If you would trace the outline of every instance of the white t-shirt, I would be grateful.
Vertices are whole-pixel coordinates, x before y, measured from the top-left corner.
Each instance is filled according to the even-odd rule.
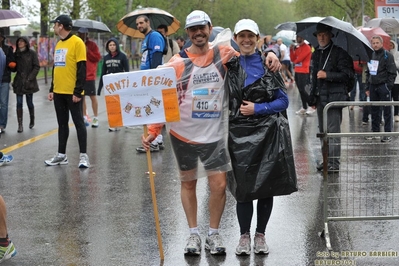
[[[284,56],[282,60],[290,60],[290,52],[286,45],[283,43],[281,43],[280,48],[281,53],[282,53],[284,52]]]

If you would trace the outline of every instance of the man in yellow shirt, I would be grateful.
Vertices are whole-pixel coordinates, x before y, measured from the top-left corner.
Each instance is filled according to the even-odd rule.
[[[67,15],[60,15],[54,20],[52,20],[54,32],[60,39],[55,47],[54,58],[53,77],[48,98],[50,101],[54,101],[58,124],[58,153],[51,159],[45,160],[45,164],[50,166],[68,164],[68,160],[66,154],[66,147],[69,134],[69,112],[76,127],[80,153],[80,157],[79,168],[88,168],[90,165],[88,155],[86,154],[87,142],[87,133],[82,112],[82,98],[84,95],[84,86],[86,78],[86,48],[84,42],[78,36],[71,34],[72,26],[72,19]]]

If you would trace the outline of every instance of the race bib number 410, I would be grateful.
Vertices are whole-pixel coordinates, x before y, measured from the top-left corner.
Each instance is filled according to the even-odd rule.
[[[192,112],[192,118],[203,119],[219,118],[221,114],[222,102],[218,90],[204,89],[197,89],[193,91]]]

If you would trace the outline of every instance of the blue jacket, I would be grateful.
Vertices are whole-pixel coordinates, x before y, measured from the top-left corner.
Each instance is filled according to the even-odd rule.
[[[259,79],[263,77],[265,73],[264,63],[260,53],[255,53],[248,56],[242,55],[239,57],[241,66],[246,74],[246,77],[242,89],[245,90],[249,86]],[[272,98],[270,102],[255,103],[255,115],[266,115],[273,114],[284,111],[288,108],[289,102],[287,94],[280,88],[280,89],[275,90]]]

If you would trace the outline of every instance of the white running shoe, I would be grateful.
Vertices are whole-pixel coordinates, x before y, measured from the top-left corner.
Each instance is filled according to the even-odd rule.
[[[306,110],[303,108],[299,109],[301,110],[296,111],[297,116],[298,115],[302,115],[306,114]]]
[[[312,114],[317,110],[311,107],[308,107],[306,111],[306,115],[310,115]]]

